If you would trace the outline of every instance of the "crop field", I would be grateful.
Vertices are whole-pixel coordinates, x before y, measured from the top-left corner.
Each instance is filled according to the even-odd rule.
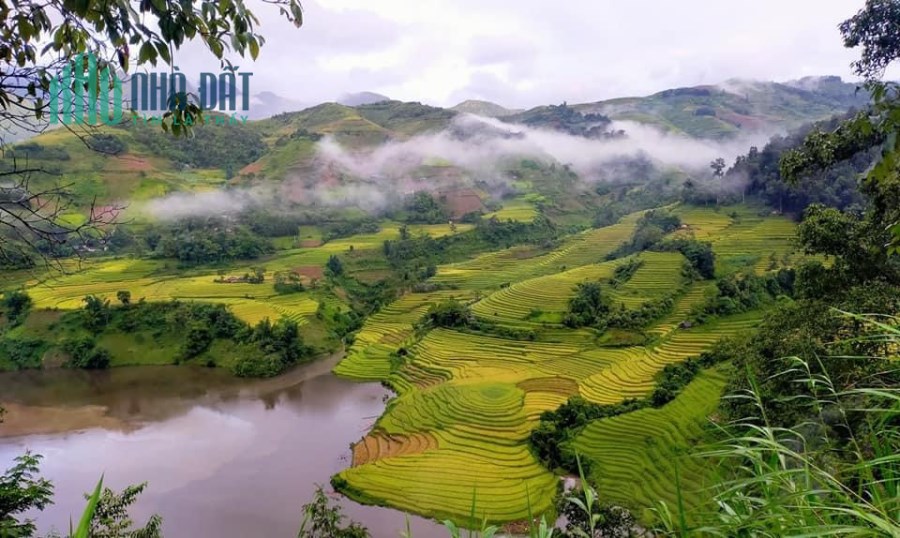
[[[538,212],[532,203],[523,199],[514,199],[503,202],[503,207],[498,211],[484,215],[485,219],[495,218],[502,221],[513,220],[511,221],[530,222],[538,215]]]
[[[465,262],[440,267],[437,276],[433,279],[437,283],[450,284],[471,289],[488,289],[534,277],[552,274],[585,265],[603,262],[606,255],[615,250],[618,246],[631,237],[638,219],[642,213],[635,213],[625,217],[616,225],[588,231],[576,235],[564,241],[560,247],[548,253],[530,257],[528,247],[516,247],[486,254]]]
[[[604,281],[612,278],[616,267],[628,261],[625,259],[587,265],[550,275],[521,281],[494,293],[473,305],[473,312],[480,317],[507,326],[527,328],[549,323],[560,324],[578,283],[589,281]],[[646,252],[635,257],[644,263],[628,282],[618,288],[609,291],[613,301],[622,304],[627,308],[635,308],[646,302],[663,297],[676,291],[681,285],[683,264],[685,260],[680,253],[667,253]]]
[[[791,265],[798,256],[794,238],[796,231],[796,224],[787,217],[777,215],[759,216],[762,211],[740,206],[721,208],[717,211],[711,208],[682,207],[675,210],[689,229],[677,232],[692,234],[698,239],[711,242],[717,258],[717,273],[723,273],[742,268],[752,268],[758,273],[777,268]]]
[[[408,294],[367,319],[362,329],[356,336],[354,344],[345,358],[335,369],[335,373],[355,380],[384,380],[391,372],[391,354],[395,352],[413,336],[413,325],[429,307],[439,301],[451,298],[466,299],[468,294],[454,291],[443,291],[423,294]]]
[[[700,506],[703,496],[701,490],[710,483],[716,468],[690,452],[693,446],[703,439],[704,429],[716,407],[725,383],[725,377],[721,370],[713,369],[702,373],[673,401],[658,409],[649,408],[611,418],[596,421],[587,426],[575,440],[574,448],[594,461],[590,478],[603,499],[613,502],[644,509],[664,500],[671,508],[677,505],[675,468],[677,464],[684,502],[688,510]]]
[[[689,282],[684,275],[684,256],[671,252],[645,252],[634,255],[644,262],[628,280],[614,287],[607,284],[627,258],[603,262],[606,255],[632,236],[639,212],[610,227],[583,232],[562,242],[551,251],[519,246],[439,268],[433,282],[455,286],[444,294],[468,295],[474,315],[502,327],[533,331],[534,341],[441,328],[417,336],[411,327],[435,298],[412,293],[369,319],[336,373],[353,378],[385,380],[398,393],[371,431],[354,449],[354,465],[337,476],[342,491],[362,502],[384,504],[427,516],[466,522],[475,489],[480,517],[503,523],[526,517],[526,490],[534,512],[552,511],[556,479],[530,454],[527,438],[542,412],[555,409],[574,394],[604,405],[648,396],[662,367],[699,355],[720,339],[754,329],[763,312],[737,314],[692,327],[681,323],[716,290],[714,281]],[[703,423],[716,405],[723,385],[721,373],[713,371],[700,375],[673,403],[591,424],[577,440],[578,446],[598,462],[596,479],[602,496],[641,510],[657,499],[672,500],[674,461],[678,461],[686,486],[700,486],[706,475],[705,468],[685,455],[701,436]],[[711,242],[723,268],[745,267],[765,272],[772,251],[782,266],[792,252],[793,223],[779,216],[761,217],[746,207],[715,209],[677,207],[686,227],[676,232]],[[606,293],[629,309],[666,297],[675,298],[674,308],[644,330],[648,344],[604,348],[594,330],[572,330],[560,324],[578,282],[600,280]],[[614,492],[612,483],[629,485]]]

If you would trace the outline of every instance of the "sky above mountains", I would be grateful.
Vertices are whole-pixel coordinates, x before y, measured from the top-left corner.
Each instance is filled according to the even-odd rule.
[[[248,0],[262,20],[260,30],[268,39],[257,62],[235,59],[243,71],[252,70],[252,93],[270,91],[308,105],[335,99],[346,92],[375,91],[399,99],[448,107],[466,99],[486,99],[514,108],[561,102],[586,102],[622,96],[643,95],[673,87],[713,84],[732,78],[787,80],[810,75],[839,75],[852,80],[849,64],[859,53],[843,48],[837,26],[863,6],[863,0],[760,0],[754,1],[668,0],[576,0],[552,3],[536,0],[386,0],[304,0],[305,24],[299,30],[279,18],[277,10],[257,0]],[[179,66],[186,72],[217,71],[219,66],[193,44],[175,57]]]

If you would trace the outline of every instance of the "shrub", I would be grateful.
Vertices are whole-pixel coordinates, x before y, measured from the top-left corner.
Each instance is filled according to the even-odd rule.
[[[71,357],[66,365],[73,368],[92,369],[105,369],[110,366],[111,358],[110,354],[106,349],[97,347],[93,338],[87,337],[81,337],[67,340],[63,343],[62,348]]]
[[[23,322],[32,306],[33,302],[29,295],[23,291],[8,291],[3,294],[3,298],[0,304],[3,308],[6,316],[11,326],[16,326]]]

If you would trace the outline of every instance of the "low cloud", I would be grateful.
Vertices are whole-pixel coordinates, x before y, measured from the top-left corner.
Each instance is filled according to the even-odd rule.
[[[610,129],[625,131],[625,136],[607,139],[590,139],[559,132],[506,123],[495,119],[464,115],[458,117],[449,128],[437,133],[416,136],[407,140],[390,142],[366,150],[351,150],[329,136],[318,143],[313,171],[288,177],[270,186],[194,194],[176,194],[148,203],[144,210],[159,218],[180,218],[200,214],[219,214],[239,211],[249,205],[277,205],[290,204],[321,207],[355,207],[372,212],[386,209],[416,191],[442,192],[476,187],[496,196],[514,190],[507,170],[512,163],[525,158],[569,166],[585,185],[600,181],[631,181],[635,178],[622,177],[621,162],[636,159],[648,160],[661,169],[676,168],[701,176],[709,174],[709,163],[720,156],[730,163],[752,145],[762,146],[771,134],[759,133],[723,142],[696,139],[663,132],[656,128],[632,122],[613,122]]]

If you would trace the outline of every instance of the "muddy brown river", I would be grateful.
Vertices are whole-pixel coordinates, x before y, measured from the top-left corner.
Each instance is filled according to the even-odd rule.
[[[301,519],[301,506],[310,499],[317,483],[330,492],[329,477],[350,464],[350,444],[360,438],[382,412],[388,392],[377,384],[355,384],[335,377],[329,372],[338,359],[337,355],[302,367],[273,380],[242,381],[216,369],[173,367],[120,368],[99,372],[52,370],[0,374],[0,401],[8,411],[0,427],[0,466],[7,469],[15,457],[27,450],[43,455],[42,475],[55,483],[55,504],[34,515],[42,534],[54,529],[68,530],[70,516],[76,523],[84,505],[83,493],[92,490],[102,474],[106,485],[115,489],[146,481],[150,484],[131,512],[140,523],[155,512],[162,516],[165,537],[296,537]],[[390,509],[362,506],[340,497],[345,513],[368,527],[374,538],[398,538],[405,527],[405,514]],[[443,538],[448,535],[435,522],[409,516],[414,538]]]

